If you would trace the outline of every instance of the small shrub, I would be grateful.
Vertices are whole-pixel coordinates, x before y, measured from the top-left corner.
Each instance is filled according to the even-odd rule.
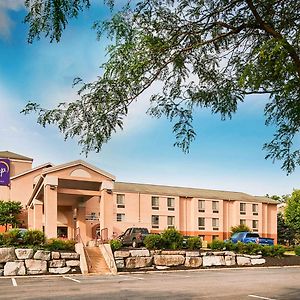
[[[157,234],[150,234],[146,236],[144,240],[144,244],[147,249],[152,250],[161,249],[163,245],[162,244],[162,239],[161,235]]]
[[[183,235],[177,230],[174,228],[168,228],[163,231],[161,235],[163,243],[163,247],[174,250],[183,248],[182,247],[183,239]]]
[[[2,233],[0,233],[0,247],[3,246],[4,246],[4,238]]]
[[[223,250],[225,248],[226,250],[225,244],[227,244],[223,241],[215,239],[216,240],[214,240],[209,244],[208,245],[209,248],[213,250]]]
[[[113,239],[109,241],[112,251],[116,251],[120,249],[122,247],[122,243],[121,241],[116,239]]]
[[[237,251],[237,244],[236,244],[231,241],[227,241],[226,243],[225,241],[225,249],[228,251]]]
[[[20,230],[16,228],[8,231],[2,234],[3,236],[3,245],[8,246],[17,246],[22,244],[23,242],[22,236]]]
[[[48,240],[44,246],[45,249],[51,251],[64,250],[71,251],[75,251],[75,246],[76,242],[72,240],[63,240],[55,238],[53,238]]]
[[[294,250],[296,255],[299,256],[300,256],[300,246],[295,246]]]
[[[200,238],[196,236],[194,237],[189,237],[187,240],[187,247],[189,250],[193,250],[200,249],[202,246],[202,242]]]
[[[31,245],[36,246],[41,245],[45,243],[45,236],[43,232],[39,230],[27,230],[23,235],[23,241],[25,245]]]

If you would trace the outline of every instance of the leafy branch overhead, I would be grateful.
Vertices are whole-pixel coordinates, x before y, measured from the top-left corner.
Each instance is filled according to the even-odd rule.
[[[162,87],[160,92],[151,96],[151,105],[147,113],[158,118],[164,116],[174,122],[173,130],[176,138],[175,145],[187,152],[196,135],[192,125],[193,117],[197,108],[209,108],[215,114],[220,114],[222,119],[231,118],[236,111],[238,103],[243,101],[246,95],[255,94],[268,94],[269,101],[265,108],[266,125],[277,125],[277,130],[272,141],[263,145],[267,153],[266,158],[283,161],[282,168],[288,173],[292,172],[300,162],[300,151],[293,143],[299,129],[300,121],[300,53],[299,45],[300,35],[300,2],[292,0],[237,0],[233,1],[223,0],[143,0],[135,5],[129,4],[115,14],[106,22],[95,22],[94,27],[98,35],[107,34],[111,39],[111,45],[107,48],[108,60],[102,65],[103,73],[95,82],[83,83],[79,80],[75,80],[76,84],[82,84],[78,92],[78,101],[65,103],[54,109],[45,109],[34,103],[28,103],[23,112],[28,113],[34,111],[38,113],[38,122],[44,126],[48,124],[56,124],[66,137],[78,137],[85,153],[94,150],[99,151],[117,129],[122,127],[124,119],[132,102],[139,99],[143,92],[157,83]],[[34,0],[25,2],[30,10],[26,20],[30,27],[29,42],[43,34],[58,42],[69,18],[77,16],[80,11],[90,6],[90,2],[86,0],[53,1],[47,0]],[[107,1],[109,5],[113,8],[113,1]]]

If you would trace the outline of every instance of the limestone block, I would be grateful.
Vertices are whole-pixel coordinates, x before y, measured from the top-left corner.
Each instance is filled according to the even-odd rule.
[[[32,259],[28,259],[26,260],[25,261],[25,265],[27,269],[27,274],[34,275],[39,274],[43,274],[47,273],[47,261],[45,260],[38,260]]]
[[[213,256],[204,256],[203,259],[203,267],[216,266],[226,265],[225,264],[225,260],[223,256],[217,256],[211,255]]]
[[[22,275],[26,275],[26,270],[23,261],[17,261],[15,262],[7,262],[4,267],[4,276],[13,276]]]
[[[183,265],[185,260],[185,257],[182,255],[155,255],[154,258],[154,263],[155,265],[168,266],[174,266]]]
[[[114,253],[114,257],[117,258],[126,258],[130,256],[130,255],[129,251],[115,251]]]
[[[202,264],[202,257],[186,257],[185,260],[185,264],[183,264],[187,267],[196,268],[201,266]]]
[[[236,256],[236,253],[232,251],[225,251],[224,254],[226,256]]]
[[[51,252],[49,251],[41,250],[37,250],[37,251],[34,255],[34,259],[39,260],[46,260],[46,261],[50,260],[51,254]]]
[[[129,269],[133,268],[137,268],[148,267],[152,265],[152,257],[141,257],[135,256],[137,257],[130,257],[126,259],[126,268],[130,268]]]
[[[262,258],[262,255],[253,255],[243,254],[243,256],[251,259],[258,259]]]
[[[164,255],[185,255],[186,251],[182,250],[162,250],[161,254]]]
[[[66,262],[65,259],[60,259],[56,260],[53,260],[49,261],[49,267],[54,268],[59,268],[64,267],[66,266]]]
[[[76,267],[80,266],[80,261],[78,260],[68,260],[67,262],[66,260],[66,265],[72,267]]]
[[[77,253],[73,252],[61,252],[60,254],[62,259],[79,259],[80,257],[81,256]]]
[[[10,261],[14,261],[16,258],[15,253],[15,249],[12,247],[8,248],[0,248],[0,263],[8,262]]]
[[[236,257],[237,263],[240,266],[244,266],[251,265],[251,259],[248,257],[240,256],[238,256]]]
[[[171,268],[167,266],[156,266],[156,269],[159,270],[165,270]]]
[[[60,259],[60,252],[56,251],[52,251],[51,253],[51,257],[53,260],[56,259]]]
[[[150,254],[151,256],[156,255],[160,255],[162,251],[163,250],[158,249],[156,250],[150,250]]]
[[[225,258],[225,265],[228,266],[234,266],[236,264],[235,255],[234,256],[228,255],[226,255]]]
[[[146,257],[150,256],[150,253],[148,249],[140,249],[136,250],[131,250],[129,251],[130,255],[130,256],[135,257]]]
[[[217,256],[222,256],[226,253],[223,251],[215,251],[211,253],[212,255]]]
[[[115,261],[117,269],[121,269],[125,267],[124,259],[120,258],[122,259],[116,259]]]
[[[60,268],[49,268],[49,273],[58,274],[63,274],[68,273],[71,269],[71,267],[64,267]]]
[[[200,255],[199,251],[186,251],[186,257],[198,257]]]
[[[251,264],[254,265],[258,265],[263,264],[267,261],[263,258],[260,258],[256,259],[251,259]]]
[[[33,256],[33,249],[15,249],[15,253],[17,257],[17,259],[21,259],[22,260],[27,259],[31,259]]]

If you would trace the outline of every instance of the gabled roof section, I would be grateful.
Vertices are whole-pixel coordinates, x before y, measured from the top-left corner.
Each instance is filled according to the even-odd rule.
[[[0,151],[0,158],[4,158],[15,159],[27,161],[33,161],[33,159],[16,153],[8,151]]]
[[[269,198],[252,196],[246,193],[229,191],[214,190],[194,188],[172,186],[168,186],[148,184],[132,183],[119,182],[115,182],[113,192],[128,192],[137,193],[137,192],[146,194],[170,196],[187,197],[222,200],[238,201],[266,203],[277,204],[277,201]]]
[[[115,176],[109,173],[90,164],[82,160],[78,160],[67,163],[55,166],[49,168],[45,170],[42,174],[47,174],[64,169],[75,166],[80,165],[90,169],[113,180],[115,180]]]
[[[49,168],[55,166],[51,163],[49,162],[44,164],[31,169],[24,172],[16,175],[10,178],[12,180],[33,172],[37,170],[42,169]]]

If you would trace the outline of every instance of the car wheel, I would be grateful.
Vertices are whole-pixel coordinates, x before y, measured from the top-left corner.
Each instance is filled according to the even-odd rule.
[[[132,247],[135,248],[138,246],[136,239],[133,239],[132,243]]]

